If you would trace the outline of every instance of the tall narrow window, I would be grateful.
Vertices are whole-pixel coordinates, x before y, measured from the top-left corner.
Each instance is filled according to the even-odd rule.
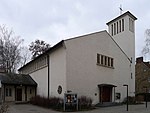
[[[9,96],[12,96],[12,91],[10,87],[9,90]]]
[[[6,96],[12,96],[12,92],[11,88],[6,88]]]
[[[131,21],[129,17],[129,31],[131,27],[130,28],[131,25]]]
[[[131,79],[133,79],[132,72],[131,74]]]
[[[8,88],[6,88],[6,96],[10,95],[8,93]]]
[[[114,23],[114,35],[116,35],[116,23]]]
[[[30,89],[30,94],[32,94],[32,89]]]
[[[108,65],[110,68],[110,57],[108,57]]]
[[[97,54],[97,64],[100,64],[100,54]]]
[[[122,19],[122,31],[124,31],[124,19]]]
[[[113,23],[111,26],[111,33],[113,37]]]
[[[132,19],[132,32],[134,32],[134,21]]]
[[[117,23],[117,35],[118,33],[118,21]]]
[[[101,57],[101,65],[105,64],[104,63],[103,60],[104,56],[102,54]]]
[[[107,66],[107,56],[105,56],[105,66]]]
[[[129,19],[129,30],[132,32],[134,32],[134,22],[130,17]]]
[[[114,67],[113,60],[113,58],[111,58],[111,67]]]
[[[119,32],[121,32],[121,20],[119,20]]]

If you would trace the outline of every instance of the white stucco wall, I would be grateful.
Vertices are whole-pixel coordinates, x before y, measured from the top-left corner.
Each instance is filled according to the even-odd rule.
[[[29,75],[35,80],[35,81],[38,85],[37,86],[37,95],[40,95],[46,97],[48,96],[48,73],[47,69],[49,68],[46,67],[44,68],[43,68],[39,70],[35,71]]]
[[[66,90],[66,54],[65,47],[61,47],[59,48],[55,51],[51,53],[49,58],[50,60],[50,95],[53,96],[59,97],[63,98],[64,96],[64,94]],[[60,94],[59,95],[57,91],[59,84],[62,88],[62,93]]]
[[[30,101],[31,98],[35,96],[35,87],[30,87],[32,86],[28,87],[27,88],[27,101]],[[30,90],[31,90],[31,91],[30,92]]]
[[[88,96],[92,98],[94,103],[98,103],[99,101],[99,90],[97,85],[105,83],[106,84],[112,84],[117,86],[115,91],[121,93],[121,100],[123,100],[126,96],[126,88],[123,87],[123,84],[129,84],[130,78],[130,65],[128,60],[124,54],[120,49],[114,42],[106,31],[101,31],[103,32],[94,33],[90,35],[86,35],[79,38],[77,38],[70,40],[65,41],[67,54],[66,60],[67,58],[66,64],[67,74],[66,72],[67,78],[67,90],[71,90],[76,93],[78,93],[79,96],[84,95]],[[97,53],[108,56],[114,58],[114,69],[100,66],[97,65]],[[135,89],[131,89],[129,90],[133,90]],[[112,99],[114,99],[113,96]],[[96,93],[97,95],[94,94]]]

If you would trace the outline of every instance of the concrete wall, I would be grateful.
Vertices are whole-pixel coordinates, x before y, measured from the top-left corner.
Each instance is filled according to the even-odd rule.
[[[27,88],[27,101],[30,101],[31,98],[35,96],[35,87],[30,87],[32,86],[28,87]]]
[[[62,48],[59,48],[55,51],[51,53],[49,58],[50,60],[50,95],[53,96],[59,97],[63,98],[64,96],[64,94],[66,90],[66,83],[67,85],[66,76],[66,52],[65,47],[60,47]],[[59,84],[62,88],[62,93],[60,94],[59,95],[57,91],[58,89]]]
[[[46,67],[44,68],[43,68],[32,73],[30,75],[35,81],[38,85],[37,88],[37,95],[39,95],[47,97],[48,95],[48,68]]]
[[[94,33],[89,35],[81,36],[81,37],[70,40],[65,41],[67,54],[67,59],[66,66],[67,72],[66,70],[67,80],[67,89],[79,94],[79,96],[84,95],[88,96],[92,98],[94,103],[98,103],[99,101],[99,90],[97,85],[105,83],[106,84],[112,84],[117,86],[115,91],[121,93],[121,102],[126,96],[126,88],[123,87],[123,84],[129,84],[129,80],[131,79],[130,74],[130,64],[126,56],[125,55],[116,44],[112,39],[109,34],[105,31],[101,31],[103,32]],[[109,68],[97,65],[97,53],[108,56],[114,58],[114,70],[113,68]],[[113,96],[111,100],[114,100]],[[135,89],[130,89],[131,91]],[[132,88],[131,86],[128,87]]]

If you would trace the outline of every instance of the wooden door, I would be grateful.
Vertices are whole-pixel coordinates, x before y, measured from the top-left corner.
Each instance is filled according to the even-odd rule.
[[[102,96],[102,102],[111,102],[112,92],[112,87],[103,87]]]
[[[21,89],[17,89],[16,95],[17,99],[17,101],[22,101],[22,89],[20,88]]]

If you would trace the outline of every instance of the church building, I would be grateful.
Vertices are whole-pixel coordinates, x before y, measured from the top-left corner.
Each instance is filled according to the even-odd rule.
[[[127,90],[123,85],[128,85],[129,91],[129,96],[134,96],[135,94],[135,33],[135,23],[136,17],[128,11],[120,15],[107,23],[108,27],[108,31],[104,30],[104,31],[97,32],[64,40],[61,41],[52,47],[47,51],[25,65],[19,69],[19,73],[24,74],[28,74],[36,81],[37,85],[37,94],[42,96],[49,97],[56,96],[54,97],[59,97],[64,98],[64,93],[68,92],[77,93],[78,97],[85,96],[89,97],[93,100],[93,104],[101,103],[106,102],[121,102],[125,99]]]

